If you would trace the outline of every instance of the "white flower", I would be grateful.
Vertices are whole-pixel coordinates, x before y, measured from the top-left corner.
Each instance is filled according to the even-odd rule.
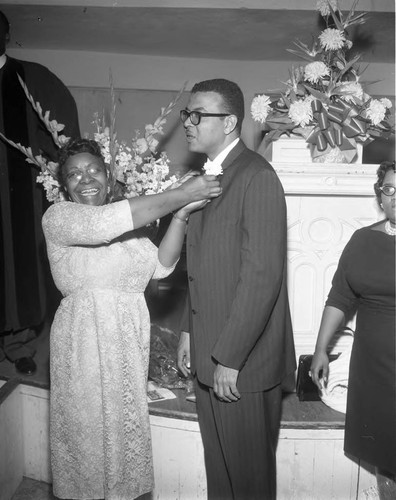
[[[162,184],[162,191],[166,190],[168,188],[172,185],[177,182],[177,177],[174,175],[169,178],[170,179],[165,180]]]
[[[61,145],[59,146],[64,146],[68,142],[70,138],[64,135],[59,135],[58,138],[58,143]]]
[[[329,75],[330,71],[326,64],[320,61],[317,61],[310,63],[305,66],[304,75],[304,79],[312,83],[316,83],[322,78]]]
[[[151,151],[154,153],[155,153],[158,146],[159,142],[158,140],[152,137],[149,137],[147,141],[150,151]]]
[[[254,120],[261,123],[264,123],[271,109],[270,106],[270,98],[263,94],[255,97],[252,102],[251,107],[251,114]]]
[[[372,99],[370,102],[368,107],[366,111],[367,118],[369,118],[373,125],[378,125],[385,117],[386,111],[386,107],[380,100],[376,99]]]
[[[381,98],[380,101],[385,107],[385,108],[389,109],[392,108],[392,102],[387,98]]]
[[[134,160],[135,164],[135,166],[138,166],[143,164],[143,158],[140,156],[136,156]]]
[[[343,47],[346,40],[343,32],[337,29],[327,28],[319,35],[319,39],[322,47],[326,50],[337,50]]]
[[[354,82],[346,82],[336,86],[335,92],[338,92],[342,99],[348,102],[355,102],[355,98],[362,100],[364,96],[364,92],[362,87],[360,83]]]
[[[316,8],[321,14],[324,17],[330,14],[329,3],[330,5],[334,11],[338,11],[338,1],[336,0],[317,0]]]
[[[145,153],[148,149],[148,145],[146,139],[142,138],[140,138],[136,140],[136,152],[140,155]]]
[[[299,126],[303,127],[307,126],[313,117],[313,113],[311,105],[313,98],[308,98],[301,101],[296,101],[290,105],[289,111],[288,115],[295,124]]]
[[[36,182],[42,184],[46,193],[47,200],[50,202],[56,202],[63,201],[64,197],[60,190],[60,185],[58,181],[52,177],[51,173],[47,170],[43,170],[41,174],[36,177]]]
[[[204,163],[203,169],[206,175],[213,175],[217,176],[223,174],[223,170],[221,165],[220,163],[212,162],[208,161],[205,165]]]

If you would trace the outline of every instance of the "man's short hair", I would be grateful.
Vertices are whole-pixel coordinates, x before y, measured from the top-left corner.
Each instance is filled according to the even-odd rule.
[[[224,79],[212,79],[197,83],[192,87],[191,93],[204,92],[215,92],[222,96],[226,112],[235,115],[237,118],[237,130],[240,134],[244,115],[244,96],[239,86],[234,82]]]

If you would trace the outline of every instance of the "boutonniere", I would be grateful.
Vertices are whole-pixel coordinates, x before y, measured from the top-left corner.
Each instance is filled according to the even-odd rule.
[[[214,161],[208,160],[207,160],[205,164],[203,166],[204,173],[207,175],[216,175],[214,176],[222,175],[223,173],[222,165],[221,164]]]

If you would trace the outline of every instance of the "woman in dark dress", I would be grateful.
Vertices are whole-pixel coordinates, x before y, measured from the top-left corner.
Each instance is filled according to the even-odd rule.
[[[374,186],[378,202],[387,219],[356,231],[342,253],[323,314],[311,368],[311,377],[318,387],[327,383],[329,361],[327,351],[329,343],[334,334],[344,322],[346,313],[352,310],[357,311],[355,336],[350,365],[345,430],[344,451],[375,466],[380,499],[396,499],[396,400],[395,289],[395,243],[396,225],[395,162],[382,162],[377,172],[378,179]]]

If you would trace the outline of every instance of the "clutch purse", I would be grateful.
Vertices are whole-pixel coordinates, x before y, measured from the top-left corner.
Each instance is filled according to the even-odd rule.
[[[313,356],[312,354],[307,354],[305,355],[300,355],[299,359],[297,375],[296,392],[298,397],[300,401],[319,401],[321,400],[318,387],[314,383],[309,375],[311,365]],[[332,361],[338,358],[339,354],[329,354],[329,361]]]

